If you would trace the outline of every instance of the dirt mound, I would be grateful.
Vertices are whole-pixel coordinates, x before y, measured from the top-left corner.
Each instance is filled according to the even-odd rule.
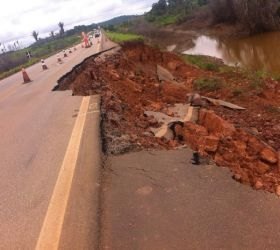
[[[59,90],[71,89],[74,95],[81,95],[102,94],[102,107],[104,142],[107,153],[117,154],[144,148],[162,148],[169,149],[183,145],[187,143],[205,155],[210,156],[220,165],[230,167],[234,174],[235,180],[274,192],[280,184],[280,178],[278,168],[279,162],[277,152],[280,146],[278,106],[280,106],[280,95],[279,82],[270,79],[265,82],[265,86],[262,92],[245,91],[242,97],[231,94],[233,89],[241,85],[245,88],[250,85],[245,76],[202,70],[186,64],[175,54],[164,52],[140,42],[131,42],[123,45],[121,49],[87,61],[59,83]],[[207,123],[200,114],[199,125],[187,123],[173,127],[174,139],[157,138],[153,136],[152,128],[158,128],[162,125],[152,116],[144,115],[145,111],[155,111],[163,113],[169,116],[174,116],[170,109],[175,103],[185,103],[187,93],[193,92],[195,80],[202,77],[207,78],[216,77],[227,83],[226,87],[217,89],[201,90],[202,94],[210,97],[221,98],[247,108],[247,111],[235,111],[208,104],[208,109],[214,110],[218,115],[207,115]],[[170,80],[161,81],[159,75],[159,67],[171,75]]]

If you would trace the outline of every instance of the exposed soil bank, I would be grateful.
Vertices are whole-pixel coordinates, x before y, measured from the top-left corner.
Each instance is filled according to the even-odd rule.
[[[155,48],[149,47],[141,43],[127,43],[119,50],[101,57],[89,59],[80,68],[73,71],[71,75],[59,82],[59,89],[71,89],[74,95],[102,94],[102,110],[106,149],[108,153],[116,154],[144,148],[165,148],[170,149],[187,143],[191,145],[193,149],[198,149],[202,154],[210,156],[220,165],[230,167],[236,179],[241,182],[250,184],[256,188],[276,192],[280,183],[280,177],[278,169],[279,161],[277,153],[280,145],[279,115],[278,108],[280,104],[280,87],[278,82],[268,78],[262,91],[249,90],[250,83],[246,77],[232,72],[228,73],[220,73],[199,69],[184,63],[177,55],[161,51]],[[200,113],[199,125],[191,123],[186,123],[182,126],[175,126],[174,131],[176,140],[170,140],[155,138],[150,129],[161,126],[154,117],[144,115],[144,111],[158,111],[174,117],[168,108],[177,103],[185,103],[187,93],[193,92],[194,81],[202,76],[208,78],[216,77],[226,83],[223,88],[210,91],[201,92],[206,96],[223,99],[247,108],[247,111],[233,111],[208,104],[206,109],[215,110],[220,116],[206,110]],[[158,64],[171,72],[175,78],[173,82],[159,81],[157,71]],[[243,96],[233,94],[234,89],[241,86],[244,91]]]

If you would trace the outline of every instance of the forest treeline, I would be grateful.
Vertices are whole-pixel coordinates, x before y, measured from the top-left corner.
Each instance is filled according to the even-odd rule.
[[[212,12],[213,12],[217,22],[236,22],[240,23],[248,28],[251,32],[260,32],[272,30],[280,30],[280,0],[210,0],[210,4]]]
[[[150,18],[154,16],[173,15],[177,13],[179,18],[178,21],[181,21],[189,15],[194,13],[194,11],[203,5],[207,5],[209,11],[212,15],[212,19],[214,23],[237,23],[241,24],[245,27],[252,33],[274,30],[280,30],[280,0],[160,0],[154,4],[149,14]]]

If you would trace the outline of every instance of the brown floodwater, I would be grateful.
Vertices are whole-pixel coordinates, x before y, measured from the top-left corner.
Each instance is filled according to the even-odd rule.
[[[280,74],[280,32],[270,32],[257,35],[246,38],[236,39],[222,39],[215,37],[211,37],[203,35],[194,40],[194,47],[184,52],[184,53],[189,54],[204,55],[213,56],[222,59],[226,64],[231,65],[236,65],[248,68],[255,70],[261,70],[275,73]]]

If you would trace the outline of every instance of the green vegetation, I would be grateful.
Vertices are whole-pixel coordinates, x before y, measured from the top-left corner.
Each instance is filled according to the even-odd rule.
[[[247,76],[250,81],[250,87],[251,89],[261,91],[263,89],[264,85],[264,79],[268,77],[268,73],[264,71],[249,71],[251,72],[247,73]]]
[[[42,42],[38,42],[34,44],[27,48],[21,50],[9,52],[0,55],[0,79],[2,79],[17,72],[21,70],[22,67],[28,67],[40,61],[40,59],[48,57],[60,51],[80,42],[80,37],[76,35],[71,36],[63,37]],[[26,56],[26,51],[30,51],[33,57],[29,60]]]
[[[224,84],[223,83],[221,79],[217,78],[200,78],[194,81],[194,88],[195,90],[204,91],[209,91],[209,92],[218,90],[222,88]]]
[[[153,23],[157,24],[161,26],[164,26],[177,23],[177,22],[179,19],[180,15],[163,15],[161,16],[151,16],[147,18],[150,22],[155,22]]]
[[[158,2],[154,3],[150,12],[146,14],[146,19],[151,22],[161,25],[167,25],[173,23],[177,23],[184,22],[190,16],[196,12],[202,5],[207,5],[207,13],[211,15],[211,20],[215,23],[234,23],[242,25],[245,29],[251,33],[255,33],[267,31],[280,30],[280,1],[278,0],[225,0],[158,0]],[[171,17],[169,21],[162,21],[168,19],[168,15]]]
[[[40,61],[41,60],[37,58],[33,58],[31,59],[26,63],[16,67],[8,71],[4,72],[0,74],[0,80],[5,78],[20,71],[22,68],[26,68],[33,65],[34,64]]]
[[[138,41],[136,40],[142,41],[143,39],[143,37],[139,35],[128,33],[122,33],[118,32],[106,31],[106,35],[107,35],[109,39],[115,42],[120,43],[130,41]]]
[[[74,35],[72,35],[72,36],[60,38],[55,40],[50,41],[44,44],[35,44],[26,50],[32,51],[32,55],[35,57],[44,57],[44,56],[52,54],[69,47],[80,42],[81,40],[80,36]]]
[[[146,14],[146,19],[150,22],[152,22],[163,26],[180,22],[184,21],[190,14],[199,7],[208,3],[208,1],[206,0],[159,0],[158,2],[153,4],[152,9],[149,13]]]
[[[261,0],[210,0],[210,9],[213,14],[213,21],[217,23],[225,22],[232,23],[237,23],[242,25],[247,30],[251,33],[257,33],[267,31],[272,31],[280,29],[280,0],[259,1]]]
[[[193,65],[201,69],[205,70],[212,71],[229,74],[232,73],[239,73],[240,69],[241,68],[229,66],[224,64],[222,60],[213,57],[201,55],[182,55],[183,60],[188,64]]]
[[[183,55],[183,58],[186,63],[194,65],[202,69],[212,71],[219,71],[220,68],[223,64],[217,60],[217,59],[205,56],[199,55]]]

